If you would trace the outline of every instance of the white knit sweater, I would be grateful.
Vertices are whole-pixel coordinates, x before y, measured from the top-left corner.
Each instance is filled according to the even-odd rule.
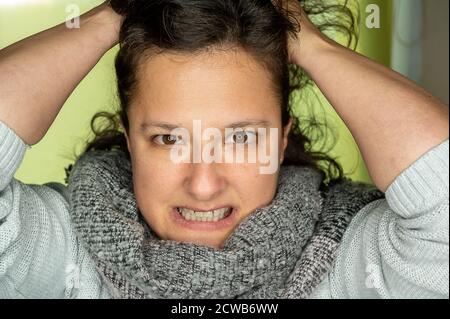
[[[315,291],[312,298],[449,298],[449,143],[448,139],[430,150],[399,175],[386,192],[386,200],[377,200],[364,207],[352,221],[345,234],[334,265],[327,277]],[[71,224],[65,185],[53,183],[44,185],[26,185],[12,178],[23,158],[27,145],[9,128],[0,121],[0,298],[106,298],[110,296],[106,285],[86,251],[78,242]]]

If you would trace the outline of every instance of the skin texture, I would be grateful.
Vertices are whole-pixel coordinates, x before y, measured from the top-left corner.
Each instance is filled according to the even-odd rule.
[[[138,205],[148,224],[161,238],[185,242],[191,242],[219,248],[237,225],[257,208],[262,207],[270,203],[274,196],[277,184],[278,174],[259,174],[260,163],[251,164],[247,163],[189,163],[175,164],[170,157],[170,151],[175,145],[162,145],[161,140],[154,137],[170,134],[170,130],[152,126],[142,130],[142,123],[164,122],[188,129],[192,137],[193,120],[202,120],[202,130],[209,128],[228,128],[230,123],[255,120],[268,122],[268,126],[282,132],[280,102],[272,87],[269,74],[250,56],[242,50],[213,51],[194,56],[164,53],[148,59],[143,63],[138,76],[138,86],[128,112],[130,127],[126,138],[132,161],[134,188]],[[237,217],[232,224],[224,229],[216,230],[196,230],[189,229],[173,221],[171,212],[174,206],[189,207],[205,210],[227,206],[237,207]],[[277,134],[278,146],[278,154],[282,154],[287,144],[286,134]],[[249,128],[262,127],[253,125]]]

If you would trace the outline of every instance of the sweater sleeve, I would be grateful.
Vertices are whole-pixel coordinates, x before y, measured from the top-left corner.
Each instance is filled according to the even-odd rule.
[[[68,204],[62,193],[64,186],[59,184],[37,185],[28,185],[15,180],[13,176],[19,166],[28,147],[10,128],[0,121],[0,299],[5,298],[99,298],[108,296],[107,290],[87,253],[79,244],[71,225]]]
[[[329,285],[331,298],[449,298],[449,143],[448,139],[430,150],[399,175],[386,191],[385,198],[371,203],[364,207],[355,217],[344,235],[342,243],[338,251],[335,264],[322,287]]]

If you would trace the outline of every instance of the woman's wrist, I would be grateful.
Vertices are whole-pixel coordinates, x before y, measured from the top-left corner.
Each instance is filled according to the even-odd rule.
[[[117,44],[119,40],[119,34],[121,26],[123,21],[123,17],[119,15],[106,3],[94,8],[81,16],[81,24],[88,28],[92,30],[96,38],[104,47],[107,50],[111,48]]]
[[[300,35],[298,35],[293,48],[291,48],[291,61],[303,69],[308,72],[312,71],[311,69],[320,60],[324,53],[329,52],[334,49],[335,49],[338,44],[329,38],[325,35],[319,32],[307,33],[303,34],[302,35],[300,31]]]
[[[334,41],[330,39],[317,28],[312,22],[297,0],[288,0],[288,9],[295,18],[293,20],[293,24],[298,24],[299,30],[295,36],[290,35],[288,46],[290,62],[295,64],[307,71],[311,67],[313,67],[321,53],[329,50],[337,45]]]

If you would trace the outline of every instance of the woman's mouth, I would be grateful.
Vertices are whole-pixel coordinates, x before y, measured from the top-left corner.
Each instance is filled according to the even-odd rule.
[[[188,208],[178,207],[177,206],[177,210],[181,216],[185,219],[189,221],[206,222],[216,222],[225,218],[229,216],[234,208],[230,207],[226,207],[209,211],[195,211]]]
[[[194,230],[214,231],[215,230],[225,230],[236,225],[237,218],[237,209],[233,207],[224,207],[207,211],[199,211],[184,207],[174,207],[172,212],[173,220],[178,225]]]

